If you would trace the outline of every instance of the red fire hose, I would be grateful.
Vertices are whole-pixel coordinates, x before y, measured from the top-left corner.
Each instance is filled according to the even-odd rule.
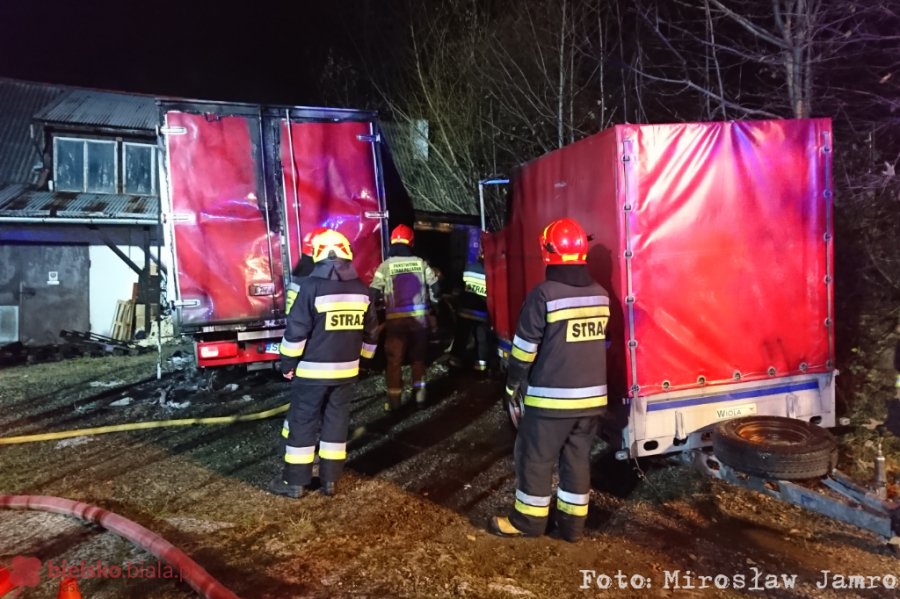
[[[210,575],[207,571],[176,547],[155,533],[140,525],[117,514],[89,504],[52,496],[0,495],[0,508],[18,509],[42,511],[70,516],[94,523],[128,540],[173,567],[194,590],[207,599],[240,599]]]

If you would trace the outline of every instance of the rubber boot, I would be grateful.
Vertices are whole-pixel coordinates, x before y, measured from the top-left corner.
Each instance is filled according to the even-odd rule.
[[[384,412],[390,412],[395,411],[401,407],[402,391],[388,391],[384,405]]]

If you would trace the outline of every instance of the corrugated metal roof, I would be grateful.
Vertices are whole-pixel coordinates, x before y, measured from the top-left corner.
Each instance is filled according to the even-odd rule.
[[[0,207],[9,200],[17,196],[23,192],[25,188],[25,184],[14,184],[8,186],[4,188],[0,188]]]
[[[155,196],[37,191],[23,191],[21,186],[11,186],[0,191],[0,219],[12,217],[45,218],[58,218],[62,220],[69,218],[115,219],[124,218],[146,220],[150,223],[157,223],[159,215],[159,198]]]
[[[61,96],[65,91],[65,87],[0,78],[0,186],[12,183],[27,183],[31,181],[34,166],[40,163],[40,157],[30,137],[29,128],[34,114]]]
[[[69,92],[54,103],[45,107],[36,114],[35,119],[50,122],[125,129],[153,131],[158,122],[158,111],[154,97],[76,89]]]

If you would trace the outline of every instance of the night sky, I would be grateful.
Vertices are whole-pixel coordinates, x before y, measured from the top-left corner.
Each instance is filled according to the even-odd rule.
[[[296,104],[317,104],[321,96],[316,84],[330,52],[352,62],[359,53],[353,38],[362,16],[350,3],[337,0],[330,2],[249,0],[238,9],[223,3],[183,0],[179,2],[131,2],[120,0],[0,0],[0,76],[116,90],[207,99],[282,102]]]

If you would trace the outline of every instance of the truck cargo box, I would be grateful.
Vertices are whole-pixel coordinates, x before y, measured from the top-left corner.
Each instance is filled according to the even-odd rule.
[[[198,341],[199,366],[246,364],[275,360],[284,323],[285,285],[299,260],[302,235],[314,227],[329,226],[348,236],[354,251],[354,266],[367,284],[381,260],[386,241],[387,209],[383,185],[380,139],[374,113],[354,110],[175,101],[160,101],[160,134],[163,153],[163,193],[167,243],[173,252],[175,297],[180,331],[192,333]]]
[[[826,119],[649,125],[619,125],[522,165],[514,174],[508,227],[486,237],[486,264],[490,312],[503,348],[513,336],[517,314],[528,290],[544,278],[538,239],[544,225],[564,215],[581,221],[592,241],[587,260],[593,276],[610,292],[612,308],[609,337],[610,408],[623,450],[631,455],[648,455],[708,445],[710,426],[719,420],[752,413],[802,418],[826,426],[834,426],[833,244],[832,240],[831,123]]]

